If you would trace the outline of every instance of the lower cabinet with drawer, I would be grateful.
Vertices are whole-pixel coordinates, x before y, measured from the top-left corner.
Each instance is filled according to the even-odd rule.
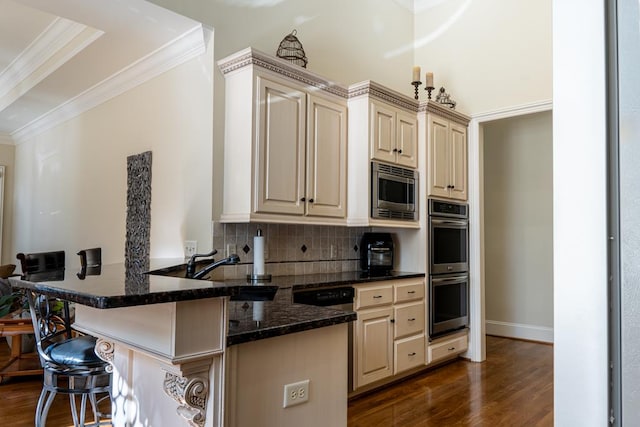
[[[427,364],[433,364],[455,357],[467,350],[468,346],[468,335],[466,331],[461,333],[444,337],[430,343],[427,352]]]
[[[413,278],[394,281],[384,281],[354,286],[356,290],[354,306],[358,316],[354,331],[354,390],[385,379],[390,380],[406,371],[426,365],[425,316],[426,312],[425,297],[425,278]]]

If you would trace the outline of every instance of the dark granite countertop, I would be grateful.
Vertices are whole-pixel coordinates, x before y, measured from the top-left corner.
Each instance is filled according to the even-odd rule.
[[[356,320],[355,312],[292,303],[292,291],[327,286],[335,286],[414,277],[424,277],[423,273],[392,272],[388,275],[371,277],[359,272],[349,272],[283,276],[276,276],[268,283],[252,284],[240,279],[220,281],[196,280],[151,274],[127,272],[123,264],[104,265],[83,275],[71,270],[9,279],[14,287],[34,289],[45,294],[92,307],[102,309],[153,304],[216,297],[231,297],[229,303],[229,326],[226,345],[232,345]],[[259,290],[277,290],[272,301],[248,301],[246,295]],[[149,268],[154,270],[182,262],[182,260],[152,260]]]

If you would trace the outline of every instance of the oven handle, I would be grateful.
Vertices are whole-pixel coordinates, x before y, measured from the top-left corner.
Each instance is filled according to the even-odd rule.
[[[466,275],[463,275],[459,276],[450,277],[442,278],[431,278],[431,282],[435,285],[445,283],[459,283],[463,282],[468,281],[468,276]]]
[[[456,226],[462,228],[466,228],[468,225],[468,221],[462,220],[441,219],[431,218],[431,222],[432,224],[441,225],[447,225]]]

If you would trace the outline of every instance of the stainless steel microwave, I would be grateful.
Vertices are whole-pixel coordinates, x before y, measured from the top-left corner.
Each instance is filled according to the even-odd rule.
[[[418,172],[414,170],[371,161],[371,217],[374,218],[408,220],[418,220],[418,205],[417,200],[418,188]]]

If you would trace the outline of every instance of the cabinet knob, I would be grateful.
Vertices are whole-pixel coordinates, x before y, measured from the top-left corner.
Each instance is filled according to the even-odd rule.
[[[310,200],[309,198],[309,203],[314,203],[314,199],[312,197]]]
[[[455,186],[453,185],[451,185],[451,189],[455,189]]]
[[[398,150],[399,149],[395,148],[394,147],[393,152],[398,152]]]
[[[300,200],[301,202],[305,202],[306,200],[305,196],[304,198],[303,196]]]
[[[416,354],[416,352],[411,352],[413,353],[409,353],[408,356],[415,356]]]
[[[401,154],[402,153],[402,149],[398,150],[398,153]]]
[[[455,349],[455,347],[451,347],[446,350],[450,351],[454,351]]]
[[[413,318],[409,318],[408,321],[411,321],[409,322],[414,321],[417,319]]]
[[[395,319],[390,319],[391,324],[392,323],[395,323]]]

